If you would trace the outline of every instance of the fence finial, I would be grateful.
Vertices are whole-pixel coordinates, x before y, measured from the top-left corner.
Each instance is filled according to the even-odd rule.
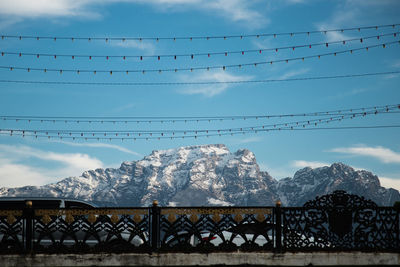
[[[28,208],[32,208],[33,204],[32,201],[29,200],[25,202],[26,207]]]

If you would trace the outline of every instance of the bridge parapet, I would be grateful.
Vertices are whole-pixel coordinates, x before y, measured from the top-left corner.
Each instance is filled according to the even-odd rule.
[[[177,252],[193,253],[232,252],[273,253],[270,255],[279,255],[283,252],[314,252],[318,251],[333,252],[356,251],[363,252],[400,252],[399,208],[391,207],[378,207],[374,202],[355,195],[350,195],[343,191],[336,191],[331,194],[320,197],[308,202],[302,207],[281,207],[279,203],[274,207],[159,207],[156,203],[150,208],[104,208],[82,209],[35,209],[29,206],[23,210],[0,210],[0,254],[59,254],[76,253],[92,255],[94,253],[134,253],[154,255],[154,253]]]

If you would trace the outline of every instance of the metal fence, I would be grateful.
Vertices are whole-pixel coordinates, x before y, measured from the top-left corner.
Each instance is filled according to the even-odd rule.
[[[302,207],[281,207],[279,203],[273,207],[160,207],[156,204],[148,208],[106,208],[84,209],[34,209],[27,207],[23,210],[0,210],[0,253],[6,254],[21,253],[85,253],[108,252],[136,252],[140,253],[165,252],[262,251],[352,251],[393,251],[400,252],[399,217],[399,209],[392,207],[379,207],[373,202],[358,196],[348,194],[341,190],[308,202]]]

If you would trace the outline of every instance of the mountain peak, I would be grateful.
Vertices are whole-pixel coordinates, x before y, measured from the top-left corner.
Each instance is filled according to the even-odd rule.
[[[304,168],[296,172],[293,178],[287,178],[277,181],[266,172],[260,171],[254,153],[247,149],[240,149],[232,154],[223,143],[182,147],[165,150],[155,150],[149,155],[140,160],[123,162],[119,169],[109,168],[86,171],[80,177],[70,177],[55,183],[39,187],[0,188],[0,196],[22,196],[63,197],[80,199],[96,203],[101,206],[149,206],[155,198],[161,205],[198,206],[218,205],[263,206],[273,205],[279,199],[285,206],[300,206],[319,195],[323,195],[338,190],[345,190],[350,193],[364,196],[374,201],[379,205],[392,205],[394,201],[400,200],[400,195],[398,191],[393,189],[388,190],[380,186],[378,177],[367,171],[360,171],[342,163],[334,163],[330,166],[315,168]]]
[[[354,171],[354,169],[352,167],[341,162],[335,162],[337,163],[333,163],[330,167],[332,169],[340,170],[345,171]]]
[[[355,170],[350,166],[340,162],[336,162],[329,166],[314,168],[306,167],[296,172],[293,178],[288,178],[278,181],[277,187],[279,192],[279,196],[283,199],[282,201],[285,205],[294,206],[302,205],[308,200],[320,195],[326,194],[338,190],[344,190],[350,193],[366,197],[373,200],[379,205],[392,205],[395,199],[400,199],[400,195],[398,191],[393,194],[386,189],[380,186],[379,178],[375,175],[368,171],[362,170]]]

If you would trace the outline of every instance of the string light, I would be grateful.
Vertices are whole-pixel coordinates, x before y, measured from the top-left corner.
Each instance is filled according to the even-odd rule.
[[[350,74],[327,76],[300,77],[298,78],[274,79],[250,80],[223,81],[215,81],[193,82],[81,82],[59,81],[43,81],[21,80],[0,80],[0,83],[8,83],[31,84],[53,84],[76,85],[87,85],[110,86],[143,86],[156,85],[160,86],[183,85],[199,85],[222,84],[231,84],[254,83],[261,83],[282,82],[301,81],[316,80],[331,79],[352,78],[374,76],[384,75],[399,74],[400,71],[391,71],[387,72],[364,73],[354,74]],[[28,73],[30,70],[28,67]],[[59,71],[62,73],[62,70]],[[96,71],[93,72],[96,74]]]
[[[168,37],[88,37],[68,36],[70,37],[62,36],[43,36],[21,35],[9,35],[1,34],[1,40],[12,39],[17,39],[23,41],[30,39],[41,40],[70,40],[68,41],[82,40],[90,42],[93,40],[109,42],[110,41],[120,41],[124,42],[130,40],[138,41],[149,40],[153,40],[157,42],[164,40],[170,40],[174,41],[181,40],[187,40],[191,41],[196,40],[206,40],[219,39],[223,40],[234,39],[239,39],[267,37],[289,36],[292,37],[301,35],[305,35],[309,36],[312,34],[326,34],[332,32],[341,32],[356,31],[360,32],[362,30],[392,28],[399,26],[400,24],[384,24],[386,25],[381,25],[358,27],[354,27],[335,29],[318,30],[308,31],[295,31],[276,33],[243,34],[237,35],[195,36],[184,36],[176,37],[178,36]]]
[[[4,115],[0,115],[0,120],[5,121],[25,122],[56,123],[98,123],[102,124],[107,123],[113,123],[111,124],[121,123],[125,124],[130,123],[156,123],[197,122],[195,123],[204,122],[212,122],[236,120],[240,119],[247,120],[254,119],[252,120],[265,119],[282,118],[305,117],[318,117],[350,115],[368,113],[379,113],[400,110],[400,104],[389,105],[336,110],[322,111],[303,113],[279,114],[239,115],[213,116],[182,116],[176,117],[170,116],[158,117],[160,116],[152,117],[72,117],[39,116],[26,116]]]
[[[19,132],[25,135],[45,136],[49,138],[56,138],[61,136],[65,138],[73,138],[80,139],[85,138],[96,139],[103,135],[110,140],[121,139],[118,135],[126,135],[127,140],[131,134],[133,136],[135,135],[140,136],[145,135],[148,139],[153,139],[158,136],[169,138],[191,137],[195,136],[199,137],[208,136],[221,136],[230,134],[255,133],[274,130],[286,130],[288,129],[293,130],[299,128],[305,128],[311,126],[317,127],[324,123],[339,122],[345,119],[351,119],[359,117],[364,117],[375,113],[362,112],[364,113],[356,113],[348,115],[344,115],[327,118],[322,118],[305,121],[289,122],[271,125],[266,125],[249,127],[212,130],[208,129],[208,130],[160,130],[149,131],[145,130],[139,131],[106,131],[102,130],[96,131],[74,130],[49,130],[5,129],[0,129],[0,133],[4,134],[7,133],[11,135],[18,135]],[[182,135],[174,135],[179,132]],[[388,111],[385,113],[380,113],[383,114],[391,113]]]
[[[385,44],[381,44],[366,46],[358,48],[351,49],[314,55],[275,60],[271,61],[264,61],[248,63],[226,65],[210,66],[191,67],[168,69],[150,69],[142,70],[138,69],[128,70],[113,70],[113,73],[123,73],[130,72],[134,73],[159,72],[157,73],[167,72],[188,71],[192,72],[195,70],[200,70],[221,69],[225,70],[229,68],[237,68],[239,69],[243,66],[265,65],[268,64],[286,62],[286,63],[294,61],[304,61],[305,59],[318,58],[334,55],[343,54],[348,52],[352,53],[355,51],[365,51],[367,47],[368,49],[374,48],[381,47],[385,48],[387,45],[391,45],[396,43],[400,43],[400,41],[393,41]],[[30,69],[32,71],[42,71],[46,70],[46,72],[59,72],[60,69],[44,68],[18,67],[11,67],[15,70],[26,70]],[[64,69],[63,72],[76,72],[77,74],[82,73],[92,73],[95,71],[87,69],[84,70]],[[101,73],[109,73],[111,70],[96,70],[96,72]],[[10,66],[0,66],[0,69],[10,69]]]
[[[112,141],[113,140],[134,140],[132,141],[141,140],[147,140],[162,139],[170,139],[170,140],[182,138],[183,139],[187,138],[217,137],[228,136],[228,135],[232,136],[248,134],[252,133],[256,134],[260,132],[286,131],[302,131],[325,130],[366,129],[371,129],[394,128],[400,128],[400,125],[372,125],[368,126],[350,126],[328,127],[304,128],[289,128],[265,129],[255,131],[243,132],[222,133],[218,134],[197,135],[175,136],[147,137],[128,137],[120,138],[111,137],[113,138],[97,137],[81,137],[59,136],[49,136],[37,134],[30,135],[19,133],[8,133],[0,131],[0,135],[13,136],[29,137],[33,137],[36,139],[41,138],[45,138],[49,139],[53,138],[54,140],[58,139],[61,140],[65,139],[78,140],[84,140],[86,141],[91,140],[95,140],[99,141],[106,140]]]
[[[262,52],[271,51],[287,50],[289,49],[293,50],[300,48],[315,48],[319,46],[327,46],[334,44],[345,44],[351,42],[362,40],[373,39],[377,38],[379,40],[380,37],[391,36],[396,37],[398,32],[394,32],[383,34],[363,37],[361,38],[355,38],[337,41],[318,43],[306,44],[291,46],[284,46],[280,47],[259,49],[241,50],[218,52],[191,53],[175,55],[177,54],[150,55],[84,55],[56,54],[57,55],[46,53],[20,52],[9,52],[5,51],[1,52],[1,56],[8,55],[18,55],[19,57],[26,56],[35,56],[39,59],[45,57],[52,57],[56,59],[60,57],[65,57],[74,59],[77,58],[86,58],[90,60],[93,58],[105,58],[107,61],[111,58],[116,58],[124,60],[128,58],[135,58],[139,60],[143,60],[145,58],[157,58],[159,62],[161,58],[173,58],[175,61],[178,57],[182,58],[189,57],[191,58],[205,56],[210,58],[211,56],[222,55],[229,56],[227,55],[239,54],[244,55],[249,53],[253,53],[262,54]]]

